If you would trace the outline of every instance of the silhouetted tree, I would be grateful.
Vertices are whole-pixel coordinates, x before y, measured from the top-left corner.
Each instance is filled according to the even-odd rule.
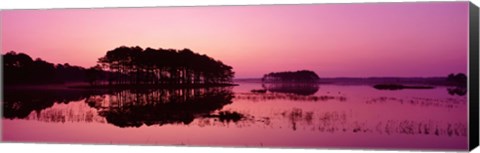
[[[22,85],[45,84],[59,83],[74,82],[82,82],[89,81],[86,77],[87,70],[85,68],[77,66],[73,66],[67,63],[63,64],[59,64],[55,65],[39,58],[32,60],[32,58],[26,54],[22,53],[18,53],[11,51],[1,56],[3,56],[4,81],[5,85]],[[97,68],[100,72],[97,73],[107,73]]]
[[[116,75],[109,76],[110,84],[116,84],[121,85],[130,84],[148,84],[152,85],[165,84],[218,84],[230,83],[234,75],[232,67],[224,64],[220,61],[214,60],[213,58],[195,53],[189,49],[176,50],[172,49],[157,49],[147,48],[144,50],[138,46],[134,47],[128,47],[122,46],[107,52],[105,56],[99,58],[98,62],[106,72],[107,71],[111,72]]]
[[[229,104],[232,103],[233,93],[230,88],[220,87],[213,88],[179,89],[145,89],[121,90],[110,93],[108,100],[98,95],[93,95],[86,100],[88,105],[99,110],[99,115],[106,118],[107,122],[119,127],[139,127],[143,125],[151,126],[152,125],[177,124],[190,124],[195,118],[208,117],[214,117],[211,114]],[[241,114],[224,113],[217,117],[224,120],[239,121],[241,116],[234,116]]]
[[[453,87],[447,88],[448,93],[451,95],[457,95],[462,96],[466,95],[467,91],[467,77],[465,74],[461,73],[456,74],[450,73],[452,74],[449,74],[446,80],[447,80],[447,82],[456,87]]]
[[[6,85],[11,84],[30,83],[32,78],[31,79],[33,61],[31,57],[25,54],[21,53],[17,54],[16,52],[12,51],[11,51],[3,55],[3,62],[4,76],[4,82]]]
[[[291,71],[283,72],[274,72],[264,75],[263,79],[262,77],[262,82],[290,82],[307,83],[318,82],[320,78],[318,76],[315,72],[306,70],[300,70],[302,71],[289,72]]]
[[[98,81],[101,81],[103,79],[102,70],[101,66],[100,65],[96,65],[96,66],[90,68],[86,70],[86,77],[88,82],[92,85],[98,85]]]
[[[467,77],[466,75],[462,73],[455,74],[451,73],[453,74],[449,74],[447,78],[447,81],[457,86],[462,86],[466,87],[467,85]]]
[[[28,55],[21,53],[9,52],[3,56],[4,61],[5,85],[14,85],[23,84],[27,85],[36,84],[62,83],[69,82],[88,82],[92,85],[96,85],[103,80],[108,80],[109,85],[133,85],[146,84],[150,85],[171,84],[195,85],[202,84],[226,84],[231,83],[234,73],[231,66],[226,65],[206,55],[202,55],[195,53],[189,49],[176,50],[172,49],[156,49],[148,48],[144,50],[138,46],[134,47],[128,47],[122,46],[107,52],[105,56],[101,57],[98,61],[99,65],[88,69],[77,66],[72,66],[68,63],[55,65],[38,58],[34,60]]]

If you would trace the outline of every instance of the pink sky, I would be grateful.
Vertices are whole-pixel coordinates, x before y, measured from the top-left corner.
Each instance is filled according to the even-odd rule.
[[[351,4],[290,5],[185,7],[134,8],[100,9],[13,10],[1,10],[1,49],[3,53],[9,51],[24,52],[35,58],[39,57],[53,63],[66,63],[88,67],[95,65],[98,58],[104,55],[107,51],[122,45],[158,48],[173,48],[178,49],[189,48],[196,52],[210,56],[234,67],[236,78],[259,77],[268,72],[306,69],[313,70],[322,77],[415,76],[445,76],[450,73],[467,72],[468,30],[468,2],[439,2],[435,3],[387,3]]]

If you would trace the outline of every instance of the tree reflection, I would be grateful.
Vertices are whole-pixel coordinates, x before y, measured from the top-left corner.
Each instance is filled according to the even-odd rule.
[[[271,92],[284,93],[289,93],[293,94],[302,95],[306,96],[315,94],[319,89],[319,87],[318,83],[265,83],[261,86],[265,89]]]
[[[117,92],[104,96],[92,96],[88,98],[86,102],[91,106],[99,110],[99,115],[105,117],[108,123],[121,127],[139,127],[145,124],[148,126],[154,125],[175,124],[190,124],[195,118],[207,116],[217,110],[219,110],[226,105],[232,103],[233,94],[230,88],[197,88],[195,89],[169,89],[135,90],[125,90]],[[225,119],[232,116],[225,114],[221,118]],[[236,118],[239,116],[233,116]]]
[[[105,118],[98,115],[98,111],[94,108],[90,107],[84,102],[72,102],[67,104],[59,103],[55,104],[51,107],[38,111],[31,112],[29,116],[24,119],[29,120],[35,120],[45,122],[62,123],[71,122],[94,123],[105,123]]]
[[[217,114],[210,114],[203,116],[206,118],[214,118],[220,121],[221,122],[225,123],[236,122],[240,121],[247,118],[246,117],[244,114],[243,114],[233,111],[221,111]]]
[[[431,120],[388,119],[386,120],[372,120],[364,121],[357,119],[353,114],[343,111],[327,111],[323,112],[319,111],[306,111],[300,108],[293,108],[290,110],[286,110],[271,117],[261,119],[256,121],[257,124],[266,124],[266,120],[271,127],[278,128],[284,126],[290,127],[293,131],[302,130],[309,130],[321,132],[334,133],[342,132],[343,133],[364,133],[394,135],[422,135],[445,136],[451,137],[456,136],[463,137],[467,137],[467,124],[460,122],[439,121]]]
[[[340,132],[363,133],[371,133],[391,135],[402,134],[411,135],[459,136],[466,137],[467,124],[463,122],[448,121],[429,119],[422,120],[402,119],[379,119],[375,118],[363,119],[355,116],[351,110],[316,110],[301,108],[290,108],[278,111],[274,111],[270,114],[257,114],[239,109],[228,110],[222,109],[226,105],[231,104],[234,97],[230,87],[218,87],[216,88],[151,89],[118,90],[114,91],[102,90],[17,90],[10,89],[5,91],[4,112],[4,118],[11,119],[28,119],[46,122],[98,122],[112,124],[118,127],[139,127],[144,125],[149,126],[155,125],[159,126],[168,124],[187,125],[195,124],[199,126],[227,126],[231,123],[235,123],[237,127],[260,126],[275,128],[287,127],[293,131],[308,130],[332,133]],[[381,97],[367,100],[366,104],[384,104],[393,102],[407,105],[454,108],[458,106],[465,105],[463,100],[447,100],[413,97],[409,99],[403,99],[392,97]],[[283,99],[293,101],[343,101],[345,97],[323,96],[302,96],[294,94],[278,93],[267,93],[263,94],[251,93],[237,93],[236,98],[252,101],[259,100],[274,100]]]
[[[72,121],[85,121],[77,117],[87,117],[99,115],[99,117],[105,118],[106,122],[119,127],[139,127],[143,125],[185,124],[189,124],[196,118],[214,118],[221,122],[237,122],[243,119],[244,115],[237,112],[223,111],[217,112],[226,105],[232,103],[233,95],[230,87],[217,87],[213,88],[193,88],[171,89],[145,89],[123,90],[67,90],[63,89],[55,90],[20,90],[12,89],[6,90],[3,105],[4,112],[3,117],[9,119],[32,119],[51,122],[57,122]],[[71,105],[60,105],[65,108],[54,108],[54,104],[66,104],[77,101],[81,102],[84,98],[87,105],[95,110],[88,111],[82,111],[78,113],[87,112],[90,114],[83,114],[72,115],[70,110],[77,110]],[[89,110],[86,107],[82,110]],[[97,114],[91,114],[93,112]]]
[[[449,88],[447,88],[448,93],[451,95],[455,95],[462,96],[466,95],[467,91],[467,77],[465,74],[461,73],[456,74],[452,73],[448,75],[447,79],[446,79],[449,84],[453,86]]]
[[[451,95],[455,95],[462,96],[466,95],[467,92],[467,88],[465,87],[456,87],[452,88],[447,88],[448,93]]]
[[[235,97],[237,99],[239,99],[253,101],[257,102],[258,101],[269,101],[278,100],[299,101],[319,102],[334,101],[338,101],[343,102],[347,100],[348,99],[344,96],[340,96],[320,95],[318,96],[314,95],[306,96],[294,94],[284,93],[259,93],[261,94],[255,93],[237,93]]]
[[[40,89],[42,90],[34,89],[8,89],[4,91],[3,112],[3,117],[10,119],[20,118],[21,119],[26,118],[30,113],[34,111],[38,112],[47,108],[52,107],[56,103],[68,103],[74,101],[78,101],[83,99],[89,95],[94,94],[98,94],[102,92],[100,91],[71,90],[59,89]]]

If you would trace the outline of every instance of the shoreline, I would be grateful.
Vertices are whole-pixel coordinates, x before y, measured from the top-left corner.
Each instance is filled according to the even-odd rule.
[[[86,83],[80,84],[48,84],[26,85],[12,85],[4,86],[3,89],[12,90],[93,90],[97,89],[102,90],[107,90],[114,89],[112,90],[131,89],[185,89],[202,88],[206,88],[225,87],[238,86],[239,84],[232,83],[218,84],[193,84],[177,85],[173,84],[153,85],[95,85],[93,86]]]
[[[121,85],[81,85],[67,86],[67,88],[76,89],[181,89],[202,88],[208,88],[223,87],[238,86],[238,84],[234,84],[226,83],[224,84],[170,84],[150,85],[146,84],[136,85],[127,85],[129,84]]]

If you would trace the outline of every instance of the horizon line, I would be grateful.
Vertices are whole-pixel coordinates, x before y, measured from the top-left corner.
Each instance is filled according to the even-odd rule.
[[[339,77],[320,77],[320,79],[367,79],[384,78],[446,78],[449,76],[378,76],[360,77],[348,77],[343,76]],[[241,77],[239,78],[235,77],[234,80],[237,79],[262,79],[262,77]],[[453,74],[459,74],[457,73],[450,73]]]

